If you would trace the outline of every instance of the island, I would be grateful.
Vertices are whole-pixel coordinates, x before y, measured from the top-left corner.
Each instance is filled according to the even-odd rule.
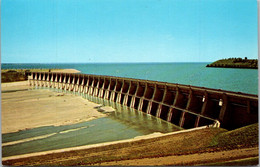
[[[207,67],[211,67],[228,68],[245,68],[254,69],[258,69],[258,60],[256,59],[247,59],[247,57],[243,58],[245,59],[241,58],[235,58],[221,59],[210,64],[207,64],[206,68]]]

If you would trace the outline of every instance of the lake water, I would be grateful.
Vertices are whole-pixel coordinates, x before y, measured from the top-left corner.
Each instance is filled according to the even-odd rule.
[[[72,68],[81,71],[81,73],[90,74],[103,75],[123,77],[132,78],[152,80],[159,81],[189,85],[220,89],[238,92],[241,92],[253,94],[258,94],[258,70],[254,69],[247,69],[225,68],[208,68],[205,66],[209,63],[98,63],[92,64],[2,64],[2,69],[17,69],[44,68],[51,68],[61,69]]]

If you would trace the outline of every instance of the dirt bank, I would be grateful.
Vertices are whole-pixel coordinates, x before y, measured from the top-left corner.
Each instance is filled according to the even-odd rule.
[[[148,165],[203,165],[211,163],[226,162],[232,163],[234,160],[238,166],[240,161],[244,165],[254,165],[258,164],[258,138],[258,124],[254,124],[238,130],[229,131],[219,128],[209,128],[175,134],[154,138],[135,141],[131,141],[124,143],[116,143],[109,145],[85,149],[80,150],[66,151],[52,154],[52,153],[41,155],[7,160],[3,161],[3,164],[8,165],[45,165],[45,166],[52,165],[58,166],[99,165],[110,165],[108,166],[117,165]],[[231,142],[231,136],[236,136],[233,142]],[[249,139],[243,137],[250,135]],[[228,142],[224,145],[222,144]]]
[[[257,157],[258,155],[258,148],[257,147],[253,148],[237,149],[231,150],[215,152],[212,152],[198,153],[187,155],[177,156],[179,155],[162,157],[152,158],[148,158],[129,160],[125,160],[114,162],[116,161],[100,163],[97,165],[106,166],[111,166],[115,165],[120,166],[136,166],[134,165],[143,166],[158,165],[162,166],[167,166],[172,165],[177,166],[181,165],[181,166],[185,165],[189,166],[194,165],[198,166],[202,165],[206,163],[211,163],[223,161],[228,161],[232,160],[243,159],[249,157]]]

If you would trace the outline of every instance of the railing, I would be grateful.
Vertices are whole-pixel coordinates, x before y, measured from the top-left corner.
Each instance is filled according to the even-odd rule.
[[[186,129],[202,126],[215,124],[216,125],[220,123],[221,127],[228,129],[233,129],[258,122],[258,96],[244,93],[227,91],[193,86],[146,80],[127,78],[94,75],[80,74],[55,73],[39,72],[33,72],[29,78],[30,85],[37,86],[55,88],[78,92],[84,93],[92,96],[106,99],[152,115],[172,123]]]

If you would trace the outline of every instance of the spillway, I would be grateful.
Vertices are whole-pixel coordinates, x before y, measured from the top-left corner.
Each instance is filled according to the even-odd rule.
[[[182,128],[187,129],[208,125],[218,127],[222,127],[229,130],[234,129],[258,122],[258,96],[239,92],[234,92],[217,89],[213,89],[193,86],[147,80],[97,75],[60,73],[46,72],[32,72],[28,78],[30,86],[47,87],[82,93],[94,97],[105,99],[154,116],[172,123]]]

